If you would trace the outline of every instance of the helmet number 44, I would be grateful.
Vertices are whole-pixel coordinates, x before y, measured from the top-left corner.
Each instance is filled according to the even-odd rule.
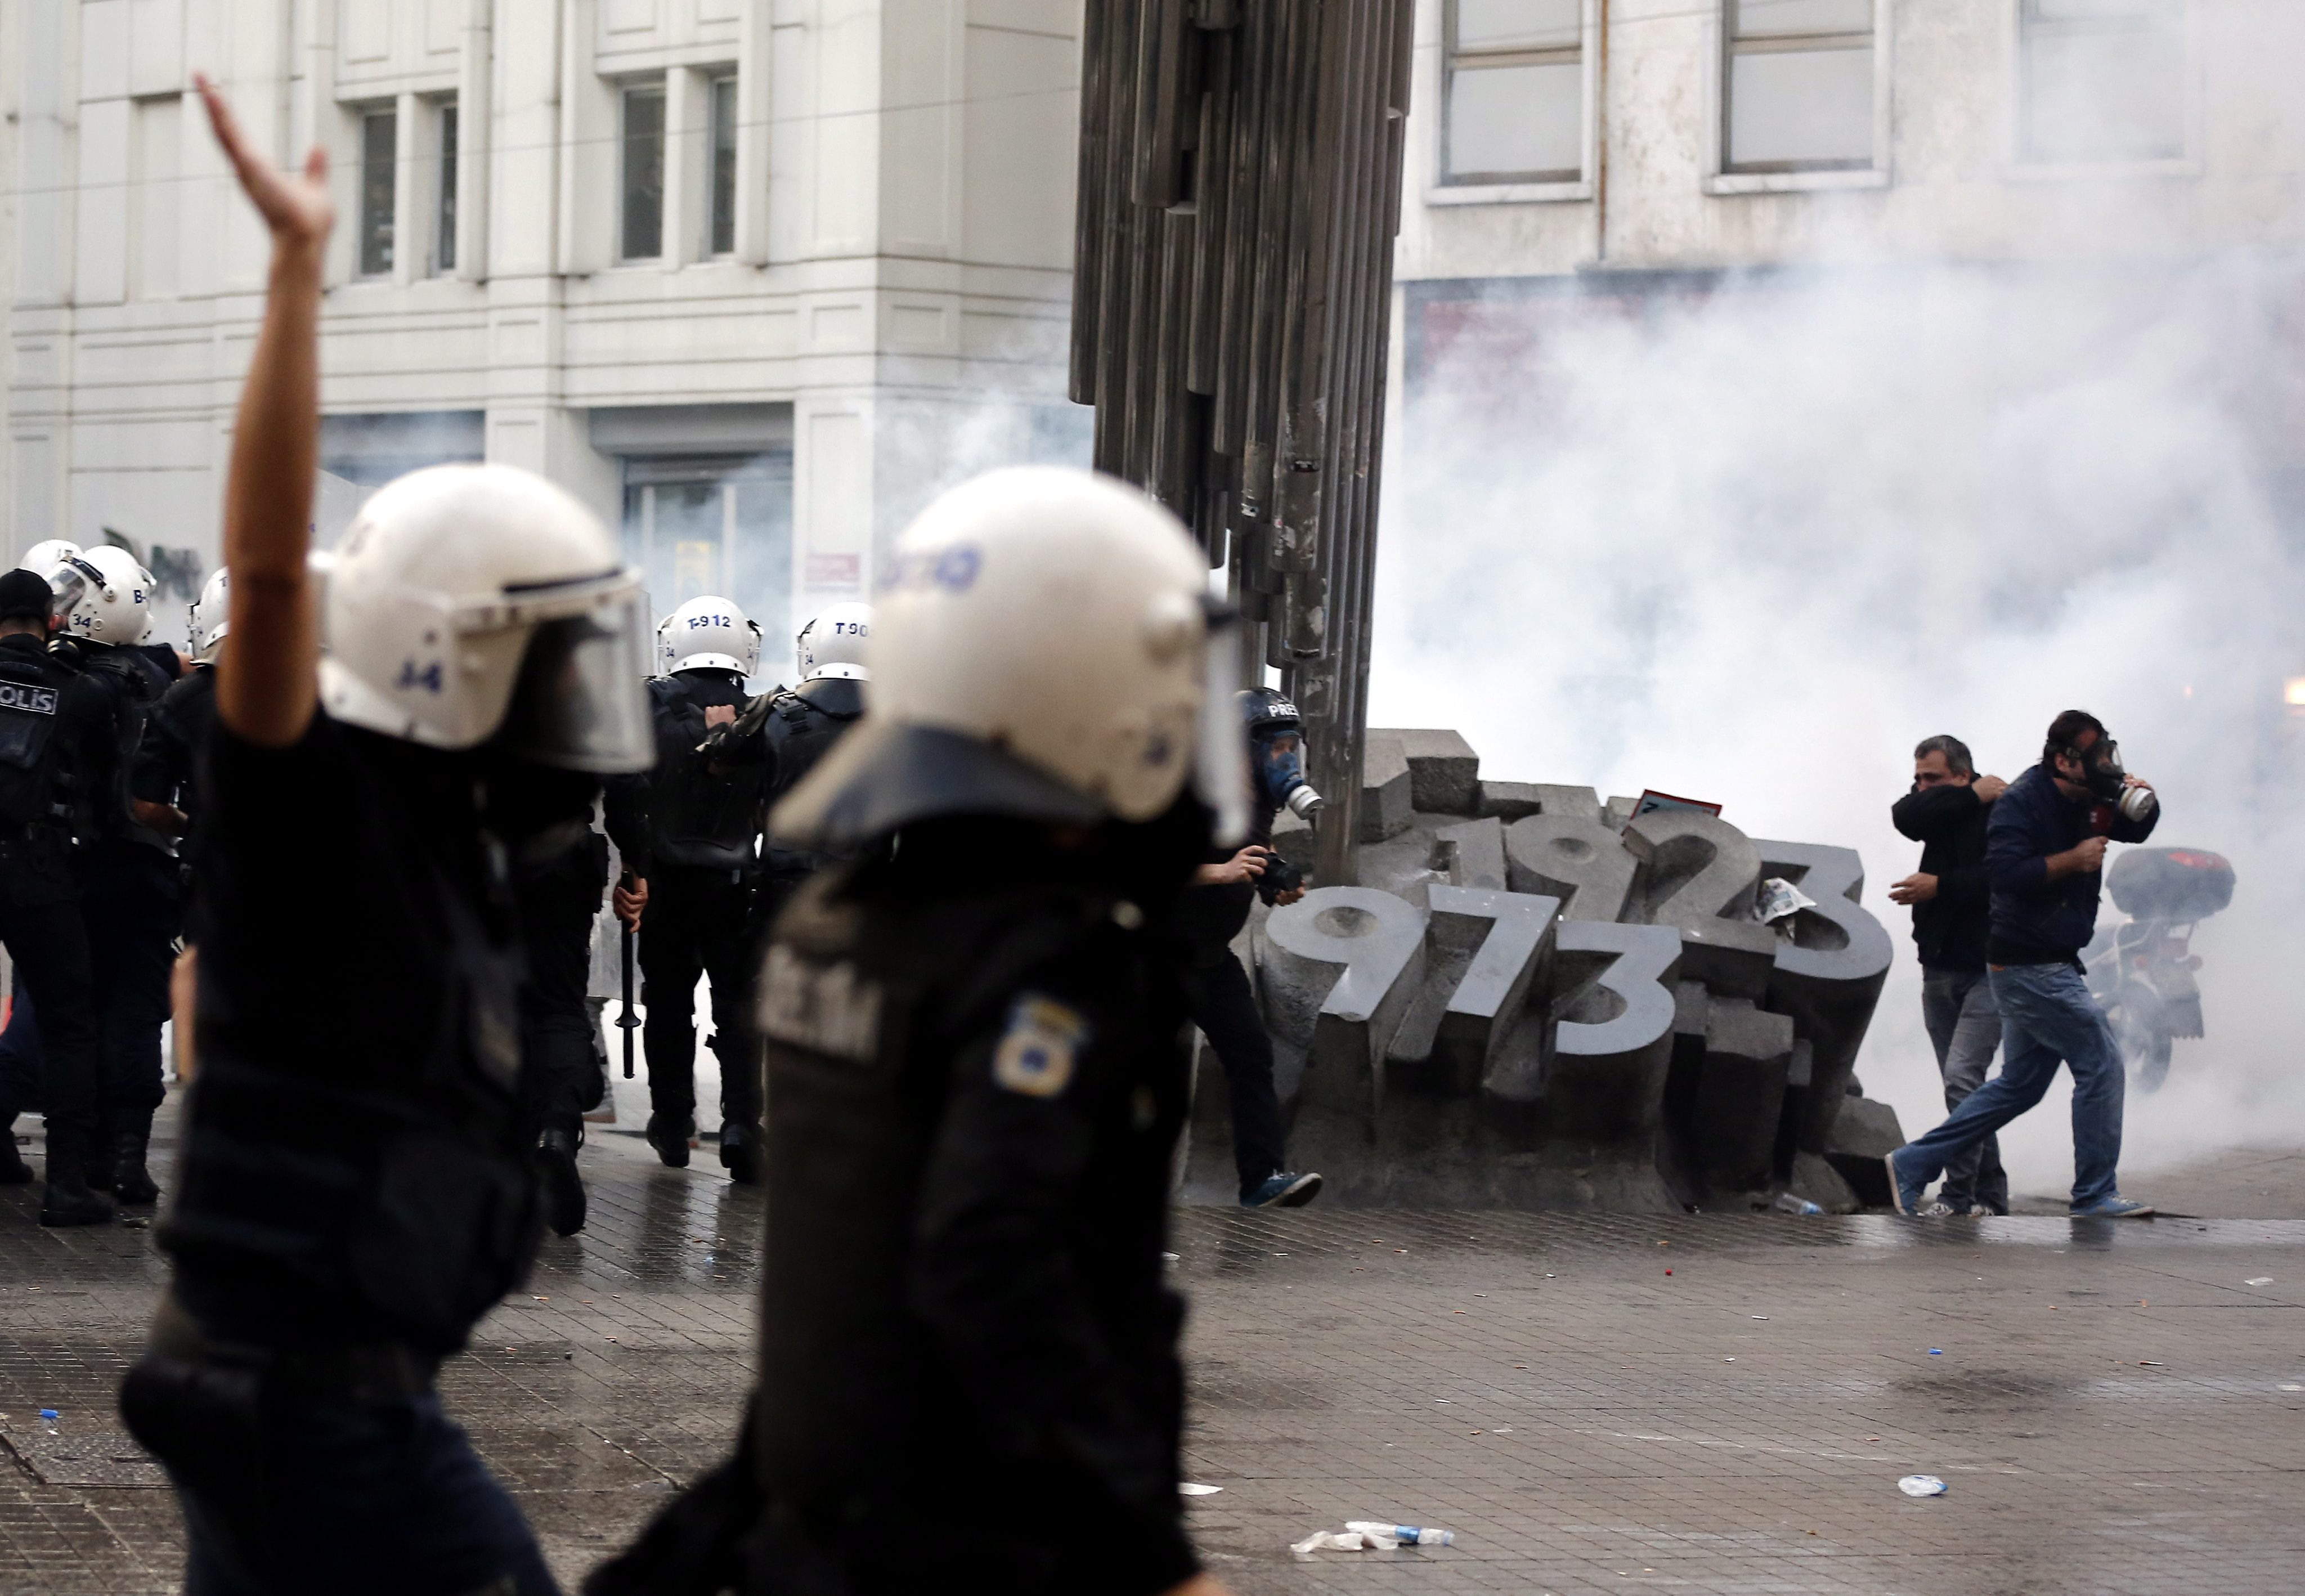
[[[405,660],[394,685],[396,691],[406,692],[420,688],[435,694],[441,692],[444,685],[443,666],[438,659],[421,668],[416,660],[412,658]]]

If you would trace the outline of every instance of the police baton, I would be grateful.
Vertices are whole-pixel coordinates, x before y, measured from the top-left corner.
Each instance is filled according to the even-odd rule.
[[[620,915],[622,969],[622,1012],[617,1023],[623,1033],[623,1075],[629,1080],[634,1076],[634,1031],[641,1023],[634,1014],[634,952],[635,934],[633,925]],[[632,890],[634,879],[632,870],[626,870],[620,875],[619,888],[628,893]]]

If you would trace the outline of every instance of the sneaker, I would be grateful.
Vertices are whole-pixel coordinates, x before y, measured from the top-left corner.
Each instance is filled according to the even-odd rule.
[[[1316,1197],[1323,1184],[1323,1176],[1317,1173],[1298,1174],[1278,1171],[1241,1198],[1241,1206],[1245,1208],[1284,1207],[1292,1208],[1304,1206]]]
[[[1978,1203],[1970,1206],[1966,1211],[1966,1217],[1972,1218],[2007,1217],[2003,1214],[1985,1204]]]
[[[1919,1184],[1908,1183],[1902,1176],[1896,1162],[1896,1152],[1892,1151],[1883,1158],[1888,1174],[1892,1208],[1900,1214],[1913,1218],[1921,1208],[1924,1186]]]
[[[2156,1210],[2149,1205],[2113,1195],[2084,1207],[2074,1207],[2070,1210],[2071,1217],[2105,1218],[2148,1218],[2153,1217]]]
[[[685,1168],[690,1161],[689,1138],[695,1133],[693,1116],[676,1116],[657,1113],[651,1116],[646,1130],[646,1139],[667,1167]]]
[[[541,1133],[538,1151],[545,1187],[548,1222],[556,1235],[568,1236],[583,1229],[588,1218],[588,1197],[575,1162],[580,1139],[564,1129],[553,1128]]]
[[[1959,1211],[1951,1205],[1941,1201],[1934,1201],[1918,1210],[1916,1217],[1935,1219],[1958,1217]]]

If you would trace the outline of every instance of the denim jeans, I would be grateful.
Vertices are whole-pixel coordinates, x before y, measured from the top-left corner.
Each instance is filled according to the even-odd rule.
[[[1922,998],[1925,1023],[1937,1056],[1948,1111],[1955,1108],[1984,1083],[2001,1040],[2002,1021],[1987,972],[1924,967]],[[1999,1157],[1996,1138],[1988,1134],[1974,1146],[1948,1159],[1940,1199],[1960,1214],[1980,1203],[1996,1212],[2008,1211],[2008,1180]]]
[[[262,1423],[267,1523],[238,1523],[200,1493],[177,1484],[187,1525],[186,1596],[274,1596],[322,1592],[345,1596],[558,1596],[558,1590],[516,1505],[477,1456],[464,1429],[447,1417],[436,1395],[365,1405],[286,1398],[268,1405]]]
[[[2071,1068],[2075,1176],[2071,1202],[2078,1209],[2116,1195],[2125,1086],[2123,1065],[2107,1023],[2076,965],[2061,964],[1997,966],[1991,971],[1991,985],[2003,1021],[2003,1064],[2000,1074],[1970,1094],[1935,1128],[1893,1155],[1900,1176],[1913,1185],[1927,1185],[1952,1159],[2041,1101],[2062,1061]]]

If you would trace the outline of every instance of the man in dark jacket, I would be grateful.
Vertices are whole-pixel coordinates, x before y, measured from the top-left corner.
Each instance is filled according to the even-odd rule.
[[[2157,802],[2148,784],[2124,772],[2116,744],[2095,716],[2069,709],[2051,723],[2041,763],[2025,772],[1992,807],[1987,827],[1986,867],[1992,895],[1986,958],[2004,1031],[2002,1074],[1972,1094],[1935,1129],[1887,1158],[1894,1202],[1901,1212],[1918,1212],[1924,1187],[1957,1155],[2040,1101],[2062,1061],[2073,1070],[2074,1180],[2071,1210],[2076,1218],[2144,1218],[2154,1210],[2121,1196],[2116,1184],[2125,1082],[2119,1049],[2087,986],[2079,952],[2093,936],[2106,842],[2144,842],[2158,821]]]
[[[1976,777],[1969,749],[1958,738],[1938,734],[1916,747],[1914,787],[1892,806],[1892,821],[1901,834],[1924,845],[1919,870],[1890,887],[1891,900],[1911,906],[1923,979],[1924,1021],[1937,1056],[1948,1109],[1955,1108],[1984,1082],[1998,1045],[2002,1025],[1986,967],[1990,903],[1986,862],[1987,815],[2007,784],[1995,776]],[[1995,1137],[1990,1135],[1949,1162],[1939,1197],[1922,1210],[1924,1218],[2008,1213],[2008,1185]]]

